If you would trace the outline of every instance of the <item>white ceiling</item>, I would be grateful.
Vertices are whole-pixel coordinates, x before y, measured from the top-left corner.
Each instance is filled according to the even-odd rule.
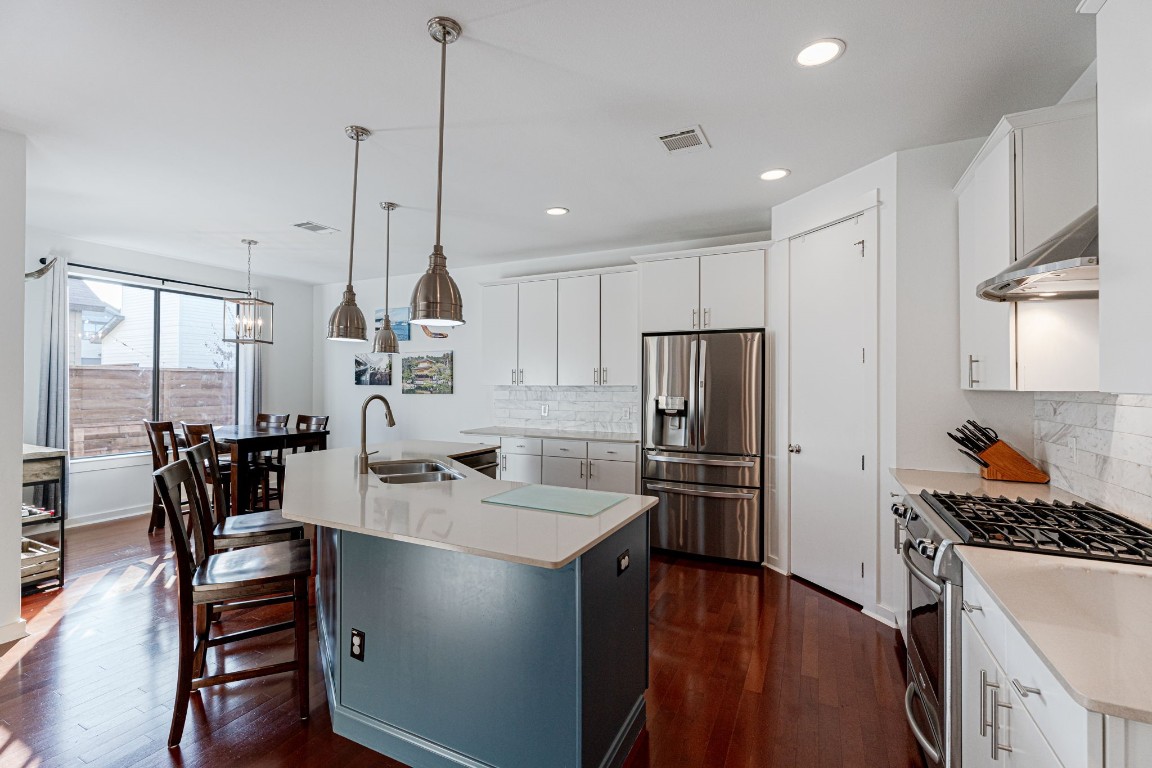
[[[1094,57],[1094,17],[1074,13],[1075,0],[567,0],[336,0],[198,0],[184,4],[141,0],[0,1],[0,125],[29,137],[29,224],[83,239],[210,264],[240,266],[243,236],[260,240],[254,271],[316,282],[342,281],[346,266],[353,149],[343,127],[360,123],[376,133],[362,145],[356,276],[379,276],[383,270],[384,199],[393,201],[394,272],[420,271],[432,244],[439,50],[424,28],[431,15],[453,15],[465,28],[461,41],[449,47],[443,243],[452,267],[767,230],[770,207],[895,150],[985,135],[1001,114],[1055,103]],[[803,70],[791,62],[803,43],[832,35],[848,41],[845,57],[823,68]],[[655,136],[701,123],[714,149],[669,157]],[[315,235],[290,226],[307,219],[339,227],[339,234]],[[779,165],[794,170],[783,182],[761,182],[759,172]],[[544,215],[552,204],[571,208],[566,217]]]

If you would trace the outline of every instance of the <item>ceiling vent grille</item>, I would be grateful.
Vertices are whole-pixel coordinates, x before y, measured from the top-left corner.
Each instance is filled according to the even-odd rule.
[[[701,127],[697,125],[692,127],[664,135],[658,137],[670,155],[704,151],[711,147]]]
[[[329,233],[339,231],[338,229],[310,221],[306,221],[293,225],[296,227],[315,233]]]

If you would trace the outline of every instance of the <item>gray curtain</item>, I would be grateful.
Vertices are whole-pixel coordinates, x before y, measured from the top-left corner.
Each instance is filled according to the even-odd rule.
[[[55,266],[41,278],[44,284],[44,294],[36,440],[37,445],[69,450],[68,399],[68,267],[66,257],[58,255]],[[59,486],[38,486],[34,494],[34,501],[37,505],[49,508],[57,508],[59,501]]]

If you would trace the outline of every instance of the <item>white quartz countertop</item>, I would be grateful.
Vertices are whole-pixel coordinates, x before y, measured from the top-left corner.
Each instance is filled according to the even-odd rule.
[[[546,568],[562,568],[658,503],[655,497],[631,495],[624,501],[592,517],[481,503],[482,499],[525,484],[492,479],[449,458],[474,452],[486,446],[470,443],[403,441],[369,446],[372,461],[404,459],[441,460],[465,478],[433,483],[387,484],[374,475],[357,474],[357,449],[349,448],[295,454],[286,456],[286,482],[292,490],[285,495],[283,515],[306,523]]]
[[[1076,702],[1091,711],[1152,724],[1152,665],[1147,662],[1152,635],[1152,567],[960,545],[955,549],[965,565],[965,579],[974,578],[983,585],[1017,630]],[[978,474],[897,469],[891,472],[910,495],[925,489],[961,493],[966,492],[1068,502],[1085,500],[1049,485],[985,481]]]
[[[552,430],[518,427],[494,426],[479,428],[462,430],[460,434],[506,437],[515,437],[576,440],[625,443],[639,443],[639,434],[635,433],[564,430]]]

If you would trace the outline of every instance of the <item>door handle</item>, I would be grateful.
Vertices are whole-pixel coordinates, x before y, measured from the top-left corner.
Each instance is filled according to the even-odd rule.
[[[1041,690],[1037,688],[1022,684],[1018,679],[1014,678],[1011,681],[1014,688],[1022,698],[1026,698],[1032,695],[1042,696]]]
[[[703,313],[703,327],[706,328],[710,327],[710,308],[704,308]]]
[[[579,477],[584,480],[585,476],[585,462],[580,460],[580,468],[579,473],[580,471]]]
[[[519,369],[519,384],[523,386],[524,380],[524,373],[523,369]]]
[[[607,367],[601,367],[601,371],[601,385],[607,385],[608,383]]]
[[[739,499],[755,499],[755,493],[739,492],[706,491],[684,488],[652,483],[647,483],[646,488],[652,490],[662,491],[675,494],[714,498]]]
[[[512,369],[511,370],[511,384],[515,386],[517,382],[516,377],[516,369],[514,368]]]
[[[693,308],[692,313],[692,323],[691,327],[694,329],[698,329],[698,319],[697,321],[698,314],[698,310]]]
[[[794,454],[800,454],[802,450],[800,444],[788,444],[788,452]]]
[[[968,355],[968,368],[969,388],[974,388],[975,385],[980,383],[980,380],[974,378],[974,364],[981,362],[972,355]]]
[[[1000,744],[998,735],[999,733],[999,715],[1000,709],[1013,709],[1012,704],[1007,702],[1000,702],[996,693],[999,686],[997,685],[993,687],[992,696],[991,721],[991,756],[993,760],[999,760],[999,752],[1013,752],[1011,745]]]
[[[594,385],[599,385],[600,383],[599,369],[594,367],[593,371],[594,371],[593,377],[594,381],[593,380]]]
[[[588,479],[593,479],[593,461],[589,459],[588,464]]]

